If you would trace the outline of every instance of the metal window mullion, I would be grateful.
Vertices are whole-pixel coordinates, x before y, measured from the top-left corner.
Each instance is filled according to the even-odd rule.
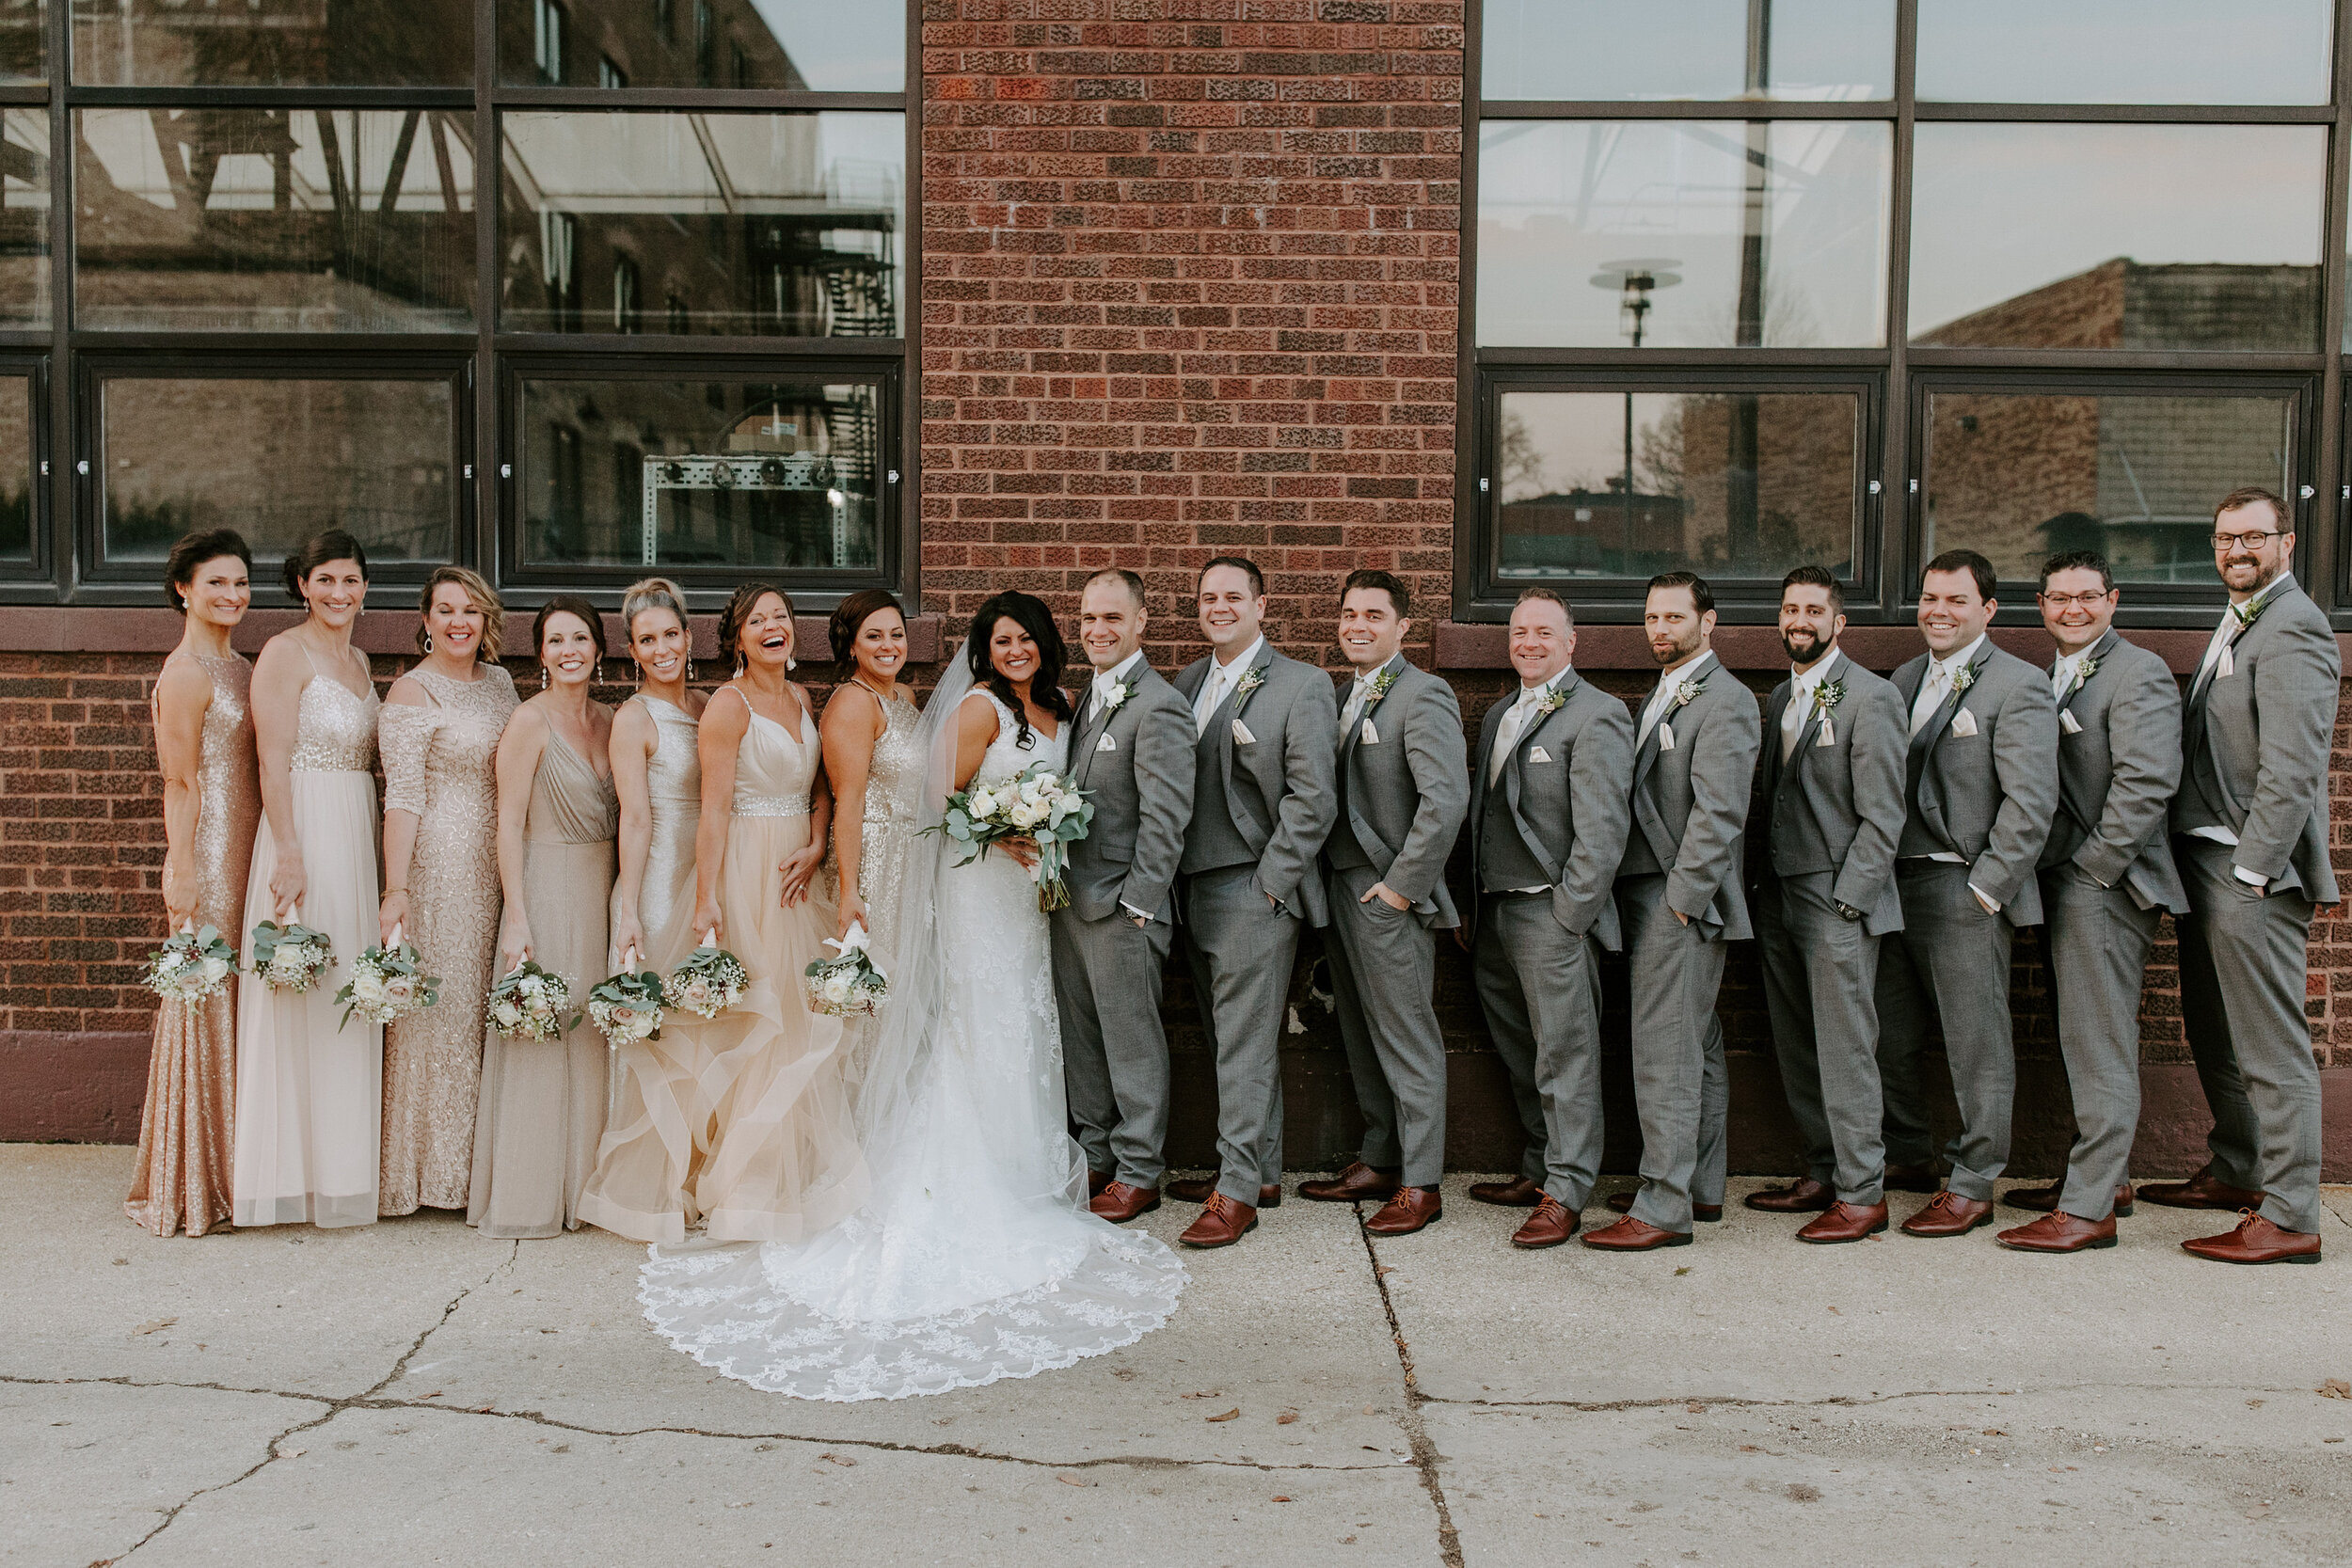
[[[75,157],[71,107],[62,87],[70,76],[71,0],[52,0],[47,8],[45,72],[49,82],[49,180],[50,326],[46,439],[41,448],[48,473],[35,475],[36,501],[46,506],[47,567],[60,597],[77,594],[88,562],[96,562],[99,546],[94,487],[85,487],[77,471],[77,446],[87,438],[75,417],[76,377],[72,342]]]
[[[498,470],[505,456],[500,437],[504,388],[495,353],[500,277],[499,224],[502,212],[503,156],[492,90],[497,81],[498,0],[474,0],[476,41],[471,113],[474,126],[473,174],[477,270],[471,411],[469,506],[461,509],[455,559],[468,561],[494,585],[505,582],[507,518]]]
[[[1457,617],[1494,592],[1499,546],[1494,509],[1477,488],[1482,467],[1482,445],[1489,420],[1480,385],[1475,327],[1479,133],[1482,115],[1484,0],[1465,0],[1464,50],[1456,264],[1456,471],[1454,483],[1453,610]]]
[[[2337,0],[2333,40],[2334,116],[2329,136],[2323,222],[2321,341],[2323,357],[2317,404],[2306,426],[2312,432],[2310,471],[2316,492],[2306,514],[2304,579],[2334,618],[2352,606],[2352,591],[2347,590],[2347,553],[2344,547],[2344,522],[2352,511],[2342,498],[2347,468],[2344,456],[2344,348],[2345,339],[2347,203],[2352,195],[2352,40],[2347,39],[2347,22],[2352,22],[2352,0]]]
[[[1905,584],[1924,515],[1924,498],[1915,499],[1911,486],[1918,467],[1913,456],[1908,326],[1908,304],[1916,113],[1917,0],[1898,0],[1895,64],[1897,114],[1888,207],[1888,283],[1886,298],[1886,374],[1880,405],[1878,478],[1881,485],[1870,548],[1868,594],[1878,621],[1894,621],[1908,591]]]

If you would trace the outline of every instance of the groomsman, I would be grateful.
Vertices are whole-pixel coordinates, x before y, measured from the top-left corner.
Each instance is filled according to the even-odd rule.
[[[1337,759],[1338,817],[1322,853],[1331,920],[1325,947],[1331,963],[1339,1023],[1366,1130],[1359,1157],[1333,1180],[1301,1183],[1300,1196],[1318,1201],[1382,1201],[1366,1228],[1379,1235],[1411,1234],[1440,1217],[1447,1083],[1444,1044],[1435,1007],[1435,928],[1460,925],[1443,874],[1467,813],[1470,792],[1460,710],[1450,686],[1407,661],[1399,648],[1411,625],[1409,592],[1389,572],[1366,569],[1351,573],[1343,583],[1337,639],[1356,675],[1340,715]]]
[[[1182,918],[1203,1027],[1214,1051],[1217,1072],[1219,1171],[1213,1182],[1175,1182],[1169,1195],[1205,1206],[1179,1241],[1200,1248],[1231,1245],[1257,1225],[1257,1210],[1280,1202],[1281,1115],[1279,1048],[1300,925],[1328,923],[1317,857],[1335,818],[1336,705],[1330,677],[1271,648],[1261,631],[1266,603],[1263,573],[1245,557],[1217,557],[1202,567],[1196,586],[1200,626],[1213,652],[1181,673],[1175,688],[1191,705],[1196,739],[1196,784],[1180,867]]]
[[[1143,584],[1134,573],[1112,568],[1096,574],[1082,590],[1078,640],[1095,673],[1072,721],[1068,775],[1095,803],[1092,830],[1072,847],[1068,879],[1073,901],[1051,916],[1052,949],[1071,1117],[1089,1169],[1090,1210],[1118,1224],[1159,1207],[1170,1069],[1160,1013],[1163,970],[1173,936],[1172,889],[1193,800],[1195,756],[1188,706],[1146,661],[1140,646],[1147,620]]]
[[[2077,1130],[2065,1179],[2055,1186],[2010,1190],[2004,1201],[2045,1217],[1997,1234],[2000,1243],[2023,1251],[2067,1253],[2116,1244],[2116,1218],[2133,1208],[2127,1171],[2139,1112],[2138,1017],[2144,972],[2161,913],[2187,910],[2168,842],[2167,811],[2181,776],[2181,699],[2165,661],[2123,640],[2111,626],[2120,596],[2106,560],[2091,551],[2053,555],[2042,568],[2038,608],[2058,649],[2047,678],[2058,707],[2060,800],[2039,866],[2061,1047]]]
[[[1845,626],[1840,585],[1827,569],[1806,564],[1784,578],[1778,627],[1792,671],[1766,701],[1764,781],[1772,875],[1758,880],[1755,915],[1761,944],[1767,1005],[1784,1092],[1804,1145],[1807,1175],[1788,1185],[1748,1195],[1747,1207],[1768,1212],[1819,1214],[1796,1233],[1807,1243],[1854,1243],[1886,1229],[1885,1170],[1875,987],[1883,938],[1903,928],[1893,867],[1905,819],[1906,707],[1894,686],[1844,656],[1837,641]]]
[[[1472,771],[1473,969],[1482,1009],[1506,1069],[1528,1142],[1518,1180],[1471,1186],[1474,1200],[1535,1209],[1511,1240],[1524,1248],[1557,1246],[1575,1234],[1602,1155],[1597,947],[1617,951],[1621,935],[1612,892],[1631,821],[1627,790],[1633,768],[1634,726],[1623,702],[1579,678],[1570,665],[1577,638],[1567,605],[1552,589],[1524,589],[1509,625],[1509,653],[1521,683],[1515,699],[1493,705],[1484,718]]]
[[[1894,683],[1910,708],[1906,820],[1898,847],[1897,877],[1904,930],[1882,950],[1876,991],[1881,1029],[1879,1053],[1890,1162],[1924,1164],[1930,1157],[1920,1068],[1930,1007],[1941,1018],[1962,1127],[1947,1151],[1953,1166],[1946,1186],[1900,1227],[1915,1237],[1960,1237],[1992,1218],[1995,1181],[2008,1161],[2014,1081],[2013,1038],[2008,1000],[2013,930],[2042,919],[2036,869],[2058,803],[2056,708],[2045,674],[1990,642],[1996,578],[1992,562],[1972,550],[1939,553],[1924,571],[1916,621],[1929,650],[1896,672]]]
[[[2292,515],[2280,496],[2248,487],[2224,498],[2217,508],[2212,543],[2229,603],[2187,693],[2184,732],[2184,781],[2170,810],[2173,847],[2192,913],[2178,922],[2183,1020],[2215,1123],[2208,1164],[2186,1182],[2143,1187],[2140,1196],[2169,1206],[2255,1210],[2232,1231],[2182,1243],[2197,1256],[2233,1263],[2316,1262],[2320,1256],[2321,1095],[2304,1005],[2309,935],[2315,906],[2340,897],[2328,860],[2328,765],[2333,723],[2340,701],[2341,657],[2326,619],[2294,580]]]
[[[1645,602],[1645,629],[1661,678],[1640,713],[1629,796],[1631,826],[1614,888],[1630,967],[1631,1053],[1638,1112],[1644,1135],[1640,1188],[1629,1201],[1625,1218],[1581,1239],[1600,1250],[1639,1251],[1690,1243],[1693,1217],[1721,1218],[1723,1138],[1729,1097],[1722,1031],[1715,1010],[1727,942],[1752,938],[1741,881],[1743,836],[1761,737],[1755,696],[1710,652],[1716,618],[1710,586],[1695,574],[1677,571],[1652,577]],[[1713,1182],[1702,1166],[1703,1132],[1715,1137]]]

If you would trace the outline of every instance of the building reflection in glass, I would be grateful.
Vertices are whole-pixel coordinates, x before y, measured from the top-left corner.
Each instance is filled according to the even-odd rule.
[[[30,378],[23,375],[0,375],[0,560],[29,561],[33,553],[33,475]]]
[[[0,326],[43,326],[50,323],[51,187],[48,152],[50,140],[46,110],[36,107],[12,107],[0,111]]]
[[[91,86],[357,87],[465,86],[474,68],[471,0],[72,0],[73,81]]]
[[[898,92],[905,87],[905,8],[883,0],[846,4],[839,0],[500,0],[499,19],[501,78],[510,86],[756,88],[829,91]]]

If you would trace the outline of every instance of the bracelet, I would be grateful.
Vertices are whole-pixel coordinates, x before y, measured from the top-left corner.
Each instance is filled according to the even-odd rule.
[[[409,890],[404,886],[395,888],[388,888],[384,891],[383,897],[388,898],[395,895],[405,896],[409,895]]]

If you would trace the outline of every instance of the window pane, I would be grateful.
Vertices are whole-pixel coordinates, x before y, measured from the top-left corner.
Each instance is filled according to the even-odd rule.
[[[1859,399],[1851,393],[1739,392],[1511,392],[1502,396],[1498,453],[1501,497],[1500,576],[1508,578],[1564,577],[1643,578],[1677,567],[1742,578],[1777,578],[1797,564],[1814,562],[1850,578],[1856,530]],[[1625,483],[1629,445],[1633,486]]]
[[[521,331],[608,330],[617,260],[631,260],[645,302],[660,304],[667,331],[817,337],[896,337],[901,334],[898,270],[903,212],[904,119],[898,113],[516,113],[503,116],[506,267],[501,296],[501,324]]]
[[[471,330],[474,272],[471,117],[437,111],[88,109],[77,112],[75,310],[79,325],[101,328],[380,332]]]
[[[549,380],[525,382],[518,417],[523,453],[520,554],[525,566],[552,564],[679,568],[874,570],[880,565],[882,388],[875,383],[818,380]]]
[[[34,501],[31,416],[31,380],[24,375],[0,375],[0,560],[25,562],[32,559]]]
[[[905,88],[905,10],[896,3],[842,4],[840,0],[500,0],[501,78],[510,85],[603,85],[607,70],[631,87],[767,87],[797,90],[897,92]],[[548,9],[561,13],[565,44],[552,58],[546,48]]]
[[[50,222],[49,129],[47,110],[36,107],[15,107],[0,111],[0,325],[18,327],[47,325],[50,321]]]
[[[1650,277],[1638,343],[1652,346],[1873,346],[1883,342],[1891,133],[1883,123],[1823,122],[1553,121],[1486,121],[1480,129],[1477,342],[1496,346],[1619,346],[1633,341],[1634,314],[1624,307],[1627,276]]]
[[[1921,100],[1978,103],[2221,104],[2322,104],[2329,102],[2331,0],[1918,0],[1916,91]]]
[[[0,0],[0,80],[42,80],[45,75],[45,7],[42,0]]]
[[[2167,350],[2312,350],[2317,348],[2326,146],[2323,127],[2109,124],[1922,123],[1916,130],[1909,334],[1925,345]]]
[[[1930,394],[1924,558],[1946,548],[1970,547],[1993,560],[2004,580],[2033,580],[2047,554],[2088,547],[2106,555],[2119,580],[2147,583],[2216,581],[2209,538],[2213,503],[2234,488],[2253,483],[2294,495],[2296,400],[2290,396],[2046,395],[1938,391]]]
[[[161,561],[176,539],[193,529],[232,527],[243,532],[259,557],[279,558],[324,527],[342,527],[358,538],[375,562],[446,561],[451,553],[455,499],[451,463],[456,441],[453,391],[448,381],[271,378],[108,379],[102,385],[102,518],[104,554],[112,561]]]
[[[469,0],[72,0],[73,81],[87,85],[153,86],[346,86],[468,85],[472,76],[473,31]]]
[[[1481,94],[1489,99],[1624,101],[1758,98],[1790,101],[1852,101],[1888,98],[1892,93],[1896,8],[1892,0],[1661,0],[1635,7],[1611,0],[1491,0],[1485,10]]]

